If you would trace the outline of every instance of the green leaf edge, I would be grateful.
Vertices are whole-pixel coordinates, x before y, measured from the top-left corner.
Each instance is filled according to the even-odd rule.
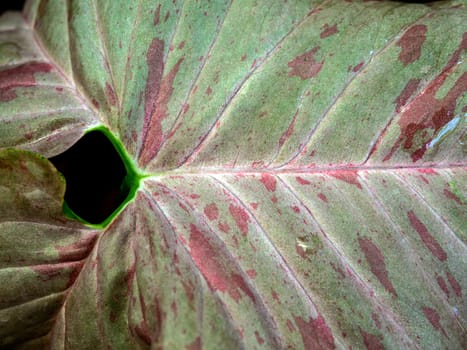
[[[84,135],[96,131],[102,132],[112,144],[119,155],[124,165],[127,174],[124,179],[121,187],[129,189],[129,193],[123,202],[119,205],[115,211],[99,224],[92,224],[82,218],[71,209],[65,201],[63,201],[63,211],[66,217],[80,222],[88,227],[95,229],[105,229],[125,208],[136,196],[136,194],[140,188],[143,179],[152,175],[141,172],[137,167],[133,160],[128,154],[121,141],[104,125],[98,125],[85,131]]]

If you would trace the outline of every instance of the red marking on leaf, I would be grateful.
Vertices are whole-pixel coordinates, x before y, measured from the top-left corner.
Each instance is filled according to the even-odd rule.
[[[329,175],[343,181],[356,186],[360,189],[362,189],[362,187],[358,179],[358,172],[356,171],[350,171],[345,170],[347,171],[331,171],[325,172]]]
[[[467,48],[467,33],[464,33],[462,41],[459,48],[453,54],[441,73],[428,84],[424,91],[415,98],[407,105],[398,122],[400,129],[400,135],[387,155],[383,158],[383,162],[389,160],[397,149],[402,145],[403,149],[408,150],[412,150],[411,159],[415,162],[422,158],[426,151],[428,142],[432,139],[419,134],[426,129],[431,129],[433,136],[449,122],[454,118],[454,114],[456,107],[456,102],[459,97],[465,93],[467,82],[467,72],[461,75],[442,99],[437,99],[435,96],[440,87],[442,86],[452,70],[459,60],[462,52]],[[418,145],[413,145],[415,137],[420,135],[423,141],[418,141]]]
[[[271,200],[275,205],[278,201],[278,198],[276,196],[272,196]],[[279,213],[280,215],[280,211],[279,209]]]
[[[105,92],[107,99],[112,106],[115,106],[117,102],[117,97],[112,87],[109,83],[106,83],[105,90]]]
[[[323,30],[320,34],[320,38],[323,39],[333,35],[339,32],[337,28],[337,24],[335,24],[332,26],[327,25],[329,24],[325,24],[323,28]]]
[[[191,231],[189,243],[190,250],[194,261],[205,278],[208,284],[212,290],[217,290],[221,292],[227,292],[237,303],[242,297],[240,290],[253,301],[255,300],[254,294],[246,283],[242,276],[229,270],[224,261],[219,257],[218,248],[214,247],[210,241],[195,225],[191,224]]]
[[[411,225],[417,232],[425,245],[432,253],[436,257],[441,261],[445,261],[447,258],[447,254],[435,239],[430,233],[426,227],[418,218],[414,212],[411,209],[407,214]]]
[[[428,307],[423,307],[422,310],[425,316],[436,330],[441,331],[447,338],[447,335],[445,331],[440,324],[440,317],[436,310],[432,308]]]
[[[299,255],[301,258],[306,259],[308,258],[305,250],[301,245],[297,244],[295,245],[296,251]]]
[[[429,181],[425,176],[421,175],[418,177],[424,182],[427,184],[429,184]]]
[[[410,79],[400,94],[394,101],[396,105],[396,110],[395,108],[396,113],[400,113],[401,109],[407,102],[419,86],[421,80],[419,79]]]
[[[230,228],[230,227],[227,223],[219,222],[218,225],[218,227],[222,232],[227,233],[229,232]]]
[[[195,287],[191,281],[186,282],[182,280],[182,285],[185,292],[185,294],[190,302],[193,302],[194,298]]]
[[[297,206],[293,206],[291,207],[294,212],[296,213],[300,213],[300,208]]]
[[[262,175],[261,173],[261,178],[260,180],[268,191],[273,192],[275,192],[276,188],[277,182],[274,176],[272,175],[263,173]]]
[[[392,294],[397,297],[397,293],[393,286],[386,269],[385,260],[383,255],[379,248],[368,238],[363,238],[359,237],[358,240],[360,248],[363,252],[372,272],[388,292]]]
[[[376,327],[380,330],[381,330],[381,321],[379,319],[378,315],[376,313],[372,313],[372,318]]]
[[[158,25],[160,20],[160,16],[161,4],[159,4],[155,12],[154,21],[154,26],[157,26]]]
[[[63,91],[63,87],[57,87],[54,89],[58,92],[62,92]]]
[[[47,63],[32,62],[20,65],[13,68],[7,69],[0,71],[0,102],[9,102],[17,97],[16,93],[13,89],[20,87],[26,87],[35,86],[36,84],[35,73],[47,73],[51,71],[53,67]]]
[[[205,206],[204,211],[205,214],[210,221],[215,220],[217,220],[219,215],[218,209],[215,203],[208,204],[210,205]]]
[[[97,235],[89,234],[82,239],[67,246],[54,246],[58,252],[59,256],[59,261],[62,262],[79,261],[85,259],[89,253],[92,249],[97,238]]]
[[[179,202],[179,207],[185,211],[187,213],[189,213],[189,210],[183,203]]]
[[[327,203],[328,201],[326,196],[322,193],[318,193],[317,196],[318,196],[321,201],[322,199],[322,201]]]
[[[198,336],[193,342],[186,346],[186,350],[200,350],[202,349],[202,345],[201,338]]]
[[[296,179],[297,182],[301,185],[309,185],[312,183],[310,182],[309,181],[304,179],[301,177],[297,176]]]
[[[436,279],[438,284],[441,289],[445,293],[448,298],[449,296],[449,290],[442,276],[437,276]]]
[[[280,305],[281,303],[280,298],[277,292],[273,289],[271,289],[271,294],[274,300],[278,302]]]
[[[286,140],[289,139],[292,134],[294,130],[294,127],[298,113],[298,110],[294,115],[293,119],[292,120],[288,126],[287,130],[282,134],[279,140],[279,147],[282,147]],[[263,112],[261,113],[265,113],[267,112]]]
[[[136,335],[148,345],[150,345],[152,343],[151,332],[147,324],[143,319],[139,324],[135,326],[135,331]]]
[[[419,59],[421,52],[422,46],[426,39],[426,33],[427,29],[425,25],[419,24],[420,25],[415,25],[408,29],[399,40],[396,45],[400,47],[401,51],[399,55],[399,60],[406,66],[411,63]]]
[[[57,276],[61,275],[63,270],[64,265],[56,264],[48,264],[46,265],[41,265],[33,266],[31,267],[33,271],[37,273],[41,276],[41,280],[45,282],[50,280]]]
[[[254,333],[257,340],[258,344],[260,344],[260,345],[264,343],[264,339],[259,335],[258,331],[255,331]]]
[[[248,223],[250,222],[250,218],[244,208],[230,204],[229,209],[230,213],[236,222],[237,225],[243,235],[246,235],[248,231]]]
[[[365,62],[363,61],[359,63],[353,67],[350,67],[349,65],[349,72],[350,70],[356,73],[357,72],[364,66]]]
[[[323,350],[330,349],[335,349],[334,339],[331,330],[325,322],[324,318],[320,315],[315,319],[309,318],[308,322],[299,317],[294,316],[295,322],[301,334],[302,339],[305,349],[319,349]]]
[[[289,328],[290,332],[295,332],[296,330],[296,329],[294,325],[290,319],[287,319],[286,323],[288,328]]]
[[[445,188],[443,191],[443,192],[446,197],[447,198],[453,200],[459,204],[460,205],[462,205],[462,203],[461,199],[448,189]]]
[[[451,286],[455,293],[458,297],[462,297],[462,289],[460,285],[453,275],[449,272],[447,272],[447,274],[448,280]]]
[[[136,271],[136,267],[135,263],[133,263],[126,272],[124,279],[127,286],[127,295],[130,295],[132,287],[132,285],[135,275]]]
[[[181,57],[168,74],[162,78],[164,67],[164,42],[155,37],[148,50],[147,55],[148,74],[146,83],[145,102],[145,113],[143,129],[143,138],[144,142],[140,156],[141,165],[146,165],[158,152],[163,138],[162,121],[166,118],[168,105],[169,100],[173,92],[173,82],[183,60]]]
[[[247,273],[249,277],[254,278],[256,278],[257,273],[256,270],[252,269],[248,270],[245,272]]]
[[[331,262],[330,264],[334,271],[336,271],[340,276],[340,278],[344,278],[346,277],[345,273],[342,269],[342,268],[336,265],[335,263]]]
[[[257,209],[259,204],[255,202],[251,203],[250,202],[250,206],[255,210]]]
[[[175,301],[173,301],[170,306],[171,310],[173,314],[177,315],[178,310],[177,305]]]
[[[209,85],[205,92],[207,96],[211,95],[212,91],[211,87]]]
[[[438,175],[438,174],[435,169],[431,168],[419,168],[421,169],[417,169],[417,171],[424,174],[437,175]]]
[[[181,50],[184,48],[186,42],[184,41],[180,42],[180,44],[178,45],[178,49]]]
[[[381,342],[383,336],[379,335],[374,335],[366,332],[362,330],[360,330],[361,336],[362,334],[363,341],[367,350],[385,350],[385,348]]]
[[[288,65],[291,69],[288,76],[298,76],[303,80],[312,78],[316,76],[320,71],[323,65],[324,61],[318,62],[315,60],[314,56],[321,47],[317,46],[297,57],[289,62]]]

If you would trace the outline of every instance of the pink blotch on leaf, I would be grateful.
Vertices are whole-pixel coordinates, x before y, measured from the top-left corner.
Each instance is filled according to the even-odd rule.
[[[304,319],[300,317],[294,316],[295,323],[299,330],[302,338],[303,344],[305,349],[318,349],[322,350],[335,349],[334,339],[331,330],[326,323],[324,319],[320,314],[315,320],[310,317],[308,321],[302,320]]]
[[[396,110],[395,108],[396,113],[400,113],[401,109],[407,102],[417,89],[419,85],[421,80],[419,79],[410,79],[402,91],[399,95],[394,101],[396,105]]]
[[[440,317],[436,310],[432,308],[428,307],[423,307],[422,310],[425,316],[431,324],[436,330],[441,331],[447,338],[447,335],[445,331],[442,327],[440,323]]]
[[[143,147],[139,157],[142,165],[146,165],[158,152],[163,139],[162,121],[166,118],[167,114],[168,103],[173,92],[173,82],[184,59],[180,58],[165,77],[162,77],[164,69],[164,41],[155,38],[148,49],[147,56],[148,73],[147,77],[145,97],[145,114],[143,128],[142,132],[143,136]]]
[[[0,71],[0,102],[9,102],[17,97],[16,93],[13,89],[20,87],[26,87],[35,86],[36,84],[35,73],[47,73],[52,70],[52,66],[47,63],[32,62],[20,65],[13,68],[7,69]]]
[[[219,222],[218,225],[218,227],[222,232],[227,233],[229,232],[230,228],[228,224],[223,222]]]
[[[358,240],[360,248],[363,252],[367,261],[370,266],[371,271],[384,287],[387,291],[397,297],[397,293],[390,280],[387,271],[384,257],[378,246],[373,243],[371,239],[367,238],[363,238],[359,237]]]
[[[355,73],[357,72],[364,66],[365,62],[363,61],[359,63],[352,68],[351,66],[351,70]]]
[[[419,24],[411,27],[407,30],[399,40],[396,45],[400,47],[401,51],[399,55],[399,60],[406,66],[411,63],[419,59],[421,54],[421,50],[422,46],[426,39],[426,33],[427,29],[425,25]]]
[[[198,336],[193,342],[186,346],[186,350],[200,350],[202,349],[202,345],[201,338]]]
[[[105,93],[108,101],[112,106],[115,106],[117,102],[117,97],[112,87],[109,83],[106,83],[105,89]]]
[[[295,76],[299,77],[303,80],[312,78],[316,76],[320,71],[323,65],[324,61],[318,62],[316,61],[314,56],[321,47],[317,46],[290,61],[288,65],[291,69],[288,76]]]
[[[362,187],[358,179],[358,172],[349,170],[343,171],[345,170],[341,170],[337,171],[330,171],[326,172],[326,174],[343,181],[356,186],[360,189],[362,189]]]
[[[413,163],[422,158],[427,149],[427,145],[432,139],[428,136],[419,133],[430,128],[430,134],[434,135],[449,122],[454,118],[457,100],[461,95],[465,93],[465,86],[467,86],[467,73],[465,72],[458,78],[442,99],[438,99],[435,97],[439,89],[444,83],[452,71],[452,69],[458,62],[463,51],[467,49],[467,33],[464,33],[462,41],[459,48],[455,51],[448,62],[439,75],[432,80],[421,93],[412,100],[405,108],[398,122],[400,129],[400,134],[390,151],[383,157],[383,162],[388,161],[392,157],[394,153],[401,145],[404,150],[411,151],[411,156]],[[418,135],[422,139],[414,146],[414,141]]]
[[[205,206],[204,211],[205,214],[210,221],[215,220],[217,220],[219,215],[218,209],[215,203],[208,204],[210,205]]]
[[[447,272],[447,274],[448,280],[451,286],[455,293],[458,297],[462,297],[462,290],[461,286],[455,278],[450,272]]]
[[[261,178],[260,180],[261,182],[269,192],[275,192],[277,183],[276,178],[272,175],[263,173],[262,175],[261,173]]]
[[[322,193],[318,193],[318,195],[317,195],[320,200],[327,203],[328,201],[326,196]]]
[[[409,221],[411,225],[416,231],[419,235],[424,244],[432,253],[436,257],[441,261],[445,261],[447,258],[447,254],[428,230],[426,226],[423,224],[412,210],[407,213]]]
[[[255,331],[255,336],[257,340],[258,344],[260,344],[260,345],[264,343],[264,339],[259,335],[258,331]]]
[[[325,24],[323,28],[323,30],[320,34],[320,38],[323,39],[333,35],[339,32],[337,28],[337,24],[335,24],[332,26],[327,25],[329,24]]]
[[[381,342],[383,336],[379,335],[374,335],[369,333],[362,330],[360,330],[361,336],[362,334],[363,341],[367,350],[385,350],[385,348]]]
[[[138,325],[136,325],[134,329],[136,334],[142,341],[148,345],[152,344],[151,332],[147,324],[143,319]]]
[[[242,234],[245,235],[248,233],[248,223],[250,222],[250,218],[248,214],[244,208],[231,204],[229,207],[229,211],[236,223]]]
[[[189,242],[190,251],[194,261],[205,278],[208,284],[212,290],[216,290],[222,292],[227,292],[237,303],[242,297],[241,291],[254,302],[255,296],[243,277],[239,274],[229,270],[230,265],[227,265],[221,258],[218,248],[214,247],[209,239],[195,225],[191,224],[190,227],[191,232]]]
[[[462,205],[462,202],[458,196],[457,196],[452,192],[448,189],[446,187],[443,191],[443,192],[446,197],[447,198],[453,200],[459,204],[460,205]]]
[[[311,182],[307,180],[302,178],[302,177],[297,176],[296,179],[297,182],[301,185],[310,185],[311,183]]]
[[[160,16],[161,4],[159,4],[155,12],[154,19],[154,26],[157,26],[158,25],[160,20]]]
[[[298,115],[298,111],[297,111],[294,116],[292,120],[289,124],[286,130],[281,136],[279,140],[279,147],[282,147],[285,142],[289,139],[292,134],[294,130],[294,126]]]
[[[443,280],[442,276],[437,276],[436,279],[438,284],[440,288],[446,295],[448,298],[450,293],[448,288],[446,284],[444,278]]]

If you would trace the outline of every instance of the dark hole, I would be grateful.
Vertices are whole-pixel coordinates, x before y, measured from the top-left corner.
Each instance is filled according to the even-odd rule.
[[[66,185],[65,202],[72,211],[81,218],[92,224],[100,224],[111,215],[127,197],[129,193],[129,189],[124,180],[127,173],[123,161],[111,142],[101,131],[93,131],[84,135],[78,142],[65,152],[49,159],[66,179]]]
[[[1,14],[7,11],[21,11],[23,8],[25,1],[26,0],[2,0],[0,3],[0,14]]]

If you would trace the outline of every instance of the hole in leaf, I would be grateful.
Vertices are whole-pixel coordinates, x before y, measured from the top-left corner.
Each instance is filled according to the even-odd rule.
[[[99,127],[87,132],[82,138],[66,151],[49,159],[66,180],[66,187],[64,208],[65,214],[73,218],[101,227],[105,227],[124,205],[133,198],[139,183],[139,178],[123,148],[117,139],[105,127]]]

